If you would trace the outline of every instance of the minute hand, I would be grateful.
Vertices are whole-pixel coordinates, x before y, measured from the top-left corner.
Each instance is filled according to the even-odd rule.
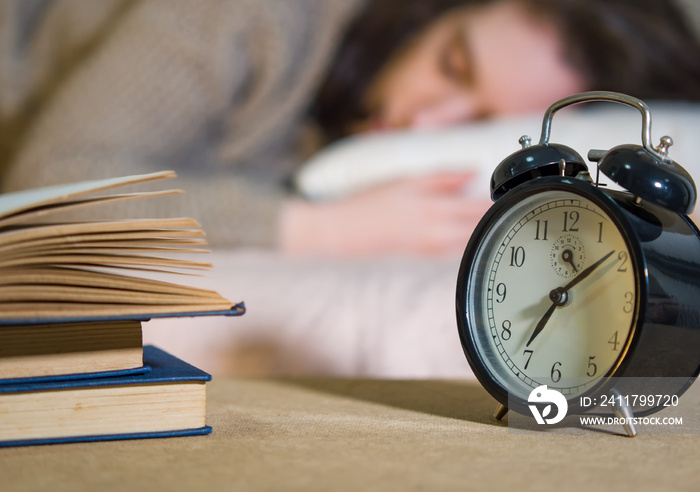
[[[565,305],[565,300],[569,290],[583,280],[608,259],[616,251],[613,250],[584,270],[575,278],[565,286],[560,288],[554,289],[550,294],[550,299],[552,300],[552,304],[544,315],[537,324],[535,329],[526,344],[528,348],[535,338],[540,334],[551,317],[557,306]]]
[[[568,291],[591,274],[595,270],[602,264],[612,255],[616,252],[612,250],[596,262],[584,270],[570,282],[561,289],[564,291]]]

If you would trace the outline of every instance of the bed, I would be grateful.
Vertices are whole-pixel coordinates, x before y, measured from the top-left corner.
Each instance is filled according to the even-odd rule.
[[[386,378],[468,378],[473,377],[461,349],[455,321],[454,294],[460,258],[379,257],[348,260],[285,257],[273,251],[217,250],[211,257],[215,267],[212,277],[195,279],[195,284],[215,289],[233,301],[245,301],[249,312],[240,318],[168,319],[150,321],[144,331],[144,342],[156,344],[214,374],[249,376],[320,376]],[[313,201],[340,197],[402,176],[469,169],[479,174],[474,187],[467,192],[479,197],[488,196],[488,183],[492,169],[507,154],[519,148],[518,139],[524,133],[539,138],[541,113],[499,119],[439,131],[388,134],[354,138],[338,143],[312,158],[297,176],[299,191]],[[641,121],[639,114],[627,107],[593,107],[563,112],[555,117],[550,141],[569,145],[585,156],[589,148],[606,149],[622,143],[640,143]],[[673,103],[651,103],[653,119],[652,136],[655,143],[666,133],[675,139],[669,155],[695,176],[700,176],[700,163],[695,150],[700,132],[700,105]]]

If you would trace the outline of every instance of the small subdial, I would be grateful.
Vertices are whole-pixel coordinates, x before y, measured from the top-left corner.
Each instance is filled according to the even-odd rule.
[[[584,265],[585,255],[585,251],[582,243],[577,236],[570,234],[566,234],[561,236],[553,243],[550,254],[550,258],[552,267],[557,274],[564,278],[570,278],[582,271]]]

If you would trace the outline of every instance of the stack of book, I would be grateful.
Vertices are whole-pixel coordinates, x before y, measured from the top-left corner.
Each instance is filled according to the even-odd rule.
[[[224,315],[242,315],[246,309],[242,303],[234,304],[213,291],[150,278],[152,272],[174,274],[212,267],[208,263],[182,258],[182,253],[204,253],[205,236],[196,220],[183,218],[81,221],[56,221],[56,214],[94,206],[179,193],[179,190],[114,194],[106,190],[176,176],[168,172],[101,180],[0,195],[0,446],[205,434],[212,431],[205,421],[208,374],[153,346],[143,346],[142,323],[156,317]]]

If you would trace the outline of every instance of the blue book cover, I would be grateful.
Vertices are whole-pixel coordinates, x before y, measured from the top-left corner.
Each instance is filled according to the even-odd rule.
[[[25,318],[0,318],[0,326],[26,326],[57,323],[80,323],[95,322],[118,321],[138,321],[145,322],[155,318],[191,317],[210,316],[239,316],[245,314],[246,310],[244,302],[240,302],[227,310],[186,312],[182,313],[171,313],[173,312],[131,315],[101,316],[63,317],[43,317],[39,315],[33,318],[29,317]]]
[[[119,377],[137,375],[145,373],[151,370],[150,366],[145,365],[136,368],[121,370],[92,372],[88,373],[65,374],[45,376],[18,378],[12,378],[0,379],[0,387],[7,385],[22,385],[49,382],[72,381],[84,379],[93,379]]]
[[[13,408],[11,403],[7,403],[13,395],[31,394],[35,396],[50,395],[57,395],[63,390],[86,390],[84,391],[69,391],[73,396],[64,403],[66,407],[79,408],[83,405],[81,395],[89,393],[89,389],[102,388],[142,387],[155,385],[167,389],[171,384],[204,383],[212,379],[209,374],[153,346],[144,346],[144,363],[150,370],[144,373],[102,378],[66,380],[46,380],[4,385],[0,386],[0,415],[4,415],[0,422],[0,430],[5,424],[11,426],[7,421],[3,424],[2,420],[11,419],[13,413],[20,422],[22,418],[21,409]],[[180,429],[154,429],[149,431],[141,430],[133,432],[77,433],[73,431],[70,435],[45,437],[19,438],[0,441],[0,447],[112,440],[183,436],[209,434],[212,428],[204,424]],[[127,413],[119,413],[117,420],[122,421],[126,419]],[[205,406],[205,400],[201,401],[203,413]],[[50,416],[52,410],[48,409],[46,414]],[[141,413],[145,407],[137,409]],[[80,428],[80,420],[75,424]],[[0,431],[0,439],[4,432]]]

